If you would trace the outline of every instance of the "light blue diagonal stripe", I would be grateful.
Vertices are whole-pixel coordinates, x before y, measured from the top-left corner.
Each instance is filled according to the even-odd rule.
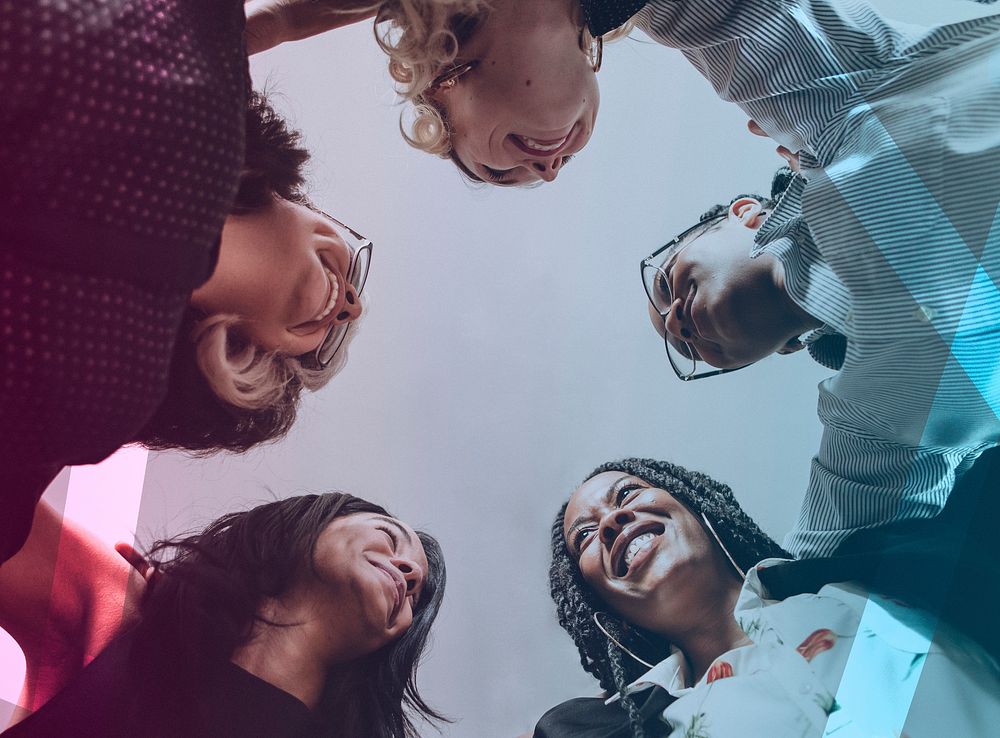
[[[948,268],[971,277],[961,316],[952,335],[934,326],[945,343],[949,345],[952,356],[996,415],[1000,418],[1000,401],[995,388],[1000,386],[997,363],[988,358],[1000,356],[1000,333],[995,329],[1000,323],[1000,291],[907,161],[875,114],[869,109],[871,120],[882,142],[883,152],[891,152],[891,167],[896,175],[898,190],[913,196],[926,193],[926,201],[919,204],[932,212],[940,229],[939,239],[951,245],[952,257]],[[865,704],[878,710],[878,723],[889,725],[901,735],[921,676],[923,660],[915,660],[905,684],[895,691],[893,700],[877,700],[875,707],[867,690],[873,687],[872,676],[878,673],[865,648],[852,648],[837,692],[847,701],[854,695]],[[894,250],[887,253],[880,248],[883,256],[918,304],[932,301],[927,273],[918,273],[919,260],[904,260]],[[881,243],[880,237],[891,225],[873,213],[868,202],[851,202],[851,193],[837,188],[876,245]],[[1000,218],[996,215],[983,252],[984,257],[1000,246]],[[859,633],[880,619],[879,608],[869,600],[861,619]],[[839,162],[826,171],[835,187],[838,172],[850,166],[850,162]],[[937,617],[929,613],[931,626],[936,627]],[[933,413],[939,409],[936,401]]]

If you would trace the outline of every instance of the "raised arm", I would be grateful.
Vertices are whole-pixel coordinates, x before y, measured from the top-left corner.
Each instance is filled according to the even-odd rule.
[[[303,39],[374,17],[380,3],[370,0],[249,0],[245,5],[247,24],[246,28],[247,50],[249,54],[259,53],[283,43]]]
[[[27,667],[25,683],[20,702],[27,713],[36,710],[57,692],[103,649],[112,638],[135,619],[137,600],[145,581],[118,553],[70,522],[64,521],[58,511],[43,502],[37,507],[31,531],[23,548],[0,568],[0,624],[18,643],[25,655]]]

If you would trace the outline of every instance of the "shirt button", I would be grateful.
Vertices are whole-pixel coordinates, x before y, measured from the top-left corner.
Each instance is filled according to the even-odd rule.
[[[848,309],[845,316],[845,322],[849,323],[853,322],[854,316],[853,309]]]
[[[804,694],[810,694],[812,691],[812,687],[810,683],[803,683],[800,687],[800,691]]]
[[[914,316],[919,320],[923,322],[932,322],[937,316],[937,312],[934,308],[927,305],[919,305],[914,311]]]

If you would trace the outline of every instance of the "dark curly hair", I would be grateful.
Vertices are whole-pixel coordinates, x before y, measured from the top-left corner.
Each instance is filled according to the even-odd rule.
[[[264,600],[283,597],[304,569],[315,565],[313,554],[318,537],[333,519],[359,513],[390,514],[382,507],[342,492],[292,497],[221,517],[198,534],[155,543],[148,553],[157,571],[141,603],[141,618],[132,659],[151,680],[135,693],[144,696],[136,708],[164,715],[172,735],[193,734],[187,731],[175,732],[177,720],[197,722],[197,706],[206,702],[200,694],[202,675],[211,673],[214,664],[227,662],[237,648],[247,642],[258,622],[283,627],[262,619],[259,611]],[[425,703],[415,684],[416,670],[443,598],[446,578],[443,555],[436,539],[418,532],[429,566],[411,626],[399,639],[352,663],[348,671],[328,680],[317,714],[337,738],[418,738],[412,716],[431,721],[447,720]]]
[[[260,408],[237,407],[220,399],[210,386],[197,362],[197,347],[193,337],[198,323],[207,316],[189,305],[182,319],[173,353],[165,397],[153,416],[132,440],[154,450],[179,448],[202,454],[224,451],[243,452],[260,443],[277,440],[286,434],[294,422],[303,385],[297,375],[289,374],[285,379],[281,400]],[[263,94],[255,92],[251,96],[246,113],[246,142],[244,166],[231,214],[247,214],[263,210],[275,196],[294,202],[305,203],[303,169],[310,155],[302,146],[300,134],[290,128],[271,106]],[[242,340],[235,334],[229,343],[233,349],[232,342]]]
[[[552,561],[549,569],[550,593],[555,604],[559,624],[572,638],[577,647],[583,669],[597,678],[603,690],[620,694],[634,738],[642,738],[645,734],[636,704],[625,692],[627,686],[648,669],[624,653],[597,628],[594,619],[595,612],[604,612],[600,622],[617,640],[645,661],[656,664],[668,655],[670,644],[663,638],[629,623],[612,613],[582,577],[575,559],[568,549],[563,532],[567,503],[560,508],[551,528]],[[611,470],[625,472],[667,491],[696,515],[705,514],[727,550],[741,568],[747,571],[763,558],[790,556],[740,508],[729,487],[707,476],[664,461],[634,458],[599,465],[586,479]]]

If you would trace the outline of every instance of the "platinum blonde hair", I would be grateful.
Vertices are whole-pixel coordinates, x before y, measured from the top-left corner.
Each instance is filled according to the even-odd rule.
[[[397,91],[410,107],[401,114],[400,130],[405,140],[415,148],[445,158],[451,156],[450,130],[442,110],[427,93],[433,80],[457,58],[461,44],[471,36],[491,7],[487,0],[384,0],[376,16],[375,33],[378,44],[389,56],[388,72],[397,85]],[[629,22],[604,36],[604,41],[613,41],[628,35],[634,25]],[[588,29],[582,28],[581,47],[588,54],[594,40]]]
[[[197,363],[211,389],[220,400],[235,407],[248,410],[259,410],[287,402],[290,388],[303,387],[311,392],[323,388],[347,363],[348,349],[367,310],[367,298],[361,295],[362,315],[352,323],[342,345],[331,363],[326,368],[312,368],[302,361],[313,355],[294,356],[275,351],[267,351],[247,340],[240,332],[241,319],[237,315],[215,314],[203,319],[196,324],[192,338],[195,345]]]

